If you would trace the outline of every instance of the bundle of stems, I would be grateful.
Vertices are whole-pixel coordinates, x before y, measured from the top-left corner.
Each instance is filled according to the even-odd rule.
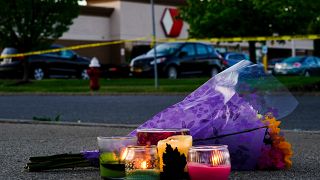
[[[88,151],[84,152],[75,154],[60,154],[49,156],[43,156],[31,157],[30,156],[29,161],[24,168],[30,172],[36,172],[41,171],[58,169],[67,168],[89,167],[99,167],[99,161],[98,156],[99,158],[99,152],[97,151]]]

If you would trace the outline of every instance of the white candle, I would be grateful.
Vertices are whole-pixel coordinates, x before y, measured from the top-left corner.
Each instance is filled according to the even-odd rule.
[[[189,149],[192,145],[192,136],[188,135],[174,135],[176,136],[172,136],[164,140],[160,140],[157,145],[159,157],[160,161],[159,160],[160,166],[160,170],[162,173],[163,169],[163,154],[165,153],[167,145],[168,143],[173,149],[177,148],[180,153],[180,154],[184,154],[187,159],[187,157]],[[185,167],[185,171],[187,170]]]

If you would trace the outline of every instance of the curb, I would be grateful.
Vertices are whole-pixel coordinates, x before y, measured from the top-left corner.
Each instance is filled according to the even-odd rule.
[[[174,93],[166,92],[157,93],[149,92],[151,93],[146,92],[138,93],[140,92],[134,93],[135,92],[121,93],[116,93],[118,92],[111,93],[113,92],[107,93],[99,93],[99,92],[94,94],[86,93],[64,93],[46,92],[39,92],[31,93],[29,92],[13,93],[0,92],[0,96],[43,96],[146,96],[150,95],[155,96],[186,96],[191,93],[177,92],[172,92]]]
[[[14,124],[24,124],[43,125],[50,125],[67,126],[71,126],[90,127],[100,127],[119,128],[136,128],[140,126],[140,124],[117,124],[97,123],[86,123],[66,122],[52,122],[40,121],[30,120],[12,119],[0,119],[0,125],[1,123]],[[312,130],[288,129],[282,129],[281,131],[285,133],[303,133],[320,134],[320,130]]]
[[[28,96],[32,95],[37,96],[146,96],[150,95],[155,96],[186,96],[192,92],[122,92],[109,92],[103,93],[97,92],[93,94],[92,94],[88,92],[81,92],[77,93],[71,92],[61,92],[63,93],[55,92],[33,92],[35,93],[29,92],[20,92],[14,93],[0,92],[0,96]],[[294,96],[320,96],[320,92],[289,92]]]
[[[102,127],[119,128],[136,128],[141,125],[135,124],[116,124],[98,123],[85,123],[67,122],[61,122],[41,121],[31,120],[13,119],[0,119],[0,125],[1,123],[14,124],[26,124],[45,125],[56,125],[69,126],[73,126],[92,127]]]
[[[320,134],[320,130],[307,130],[293,129],[294,130],[281,129],[282,132],[287,133],[305,133],[316,134]]]

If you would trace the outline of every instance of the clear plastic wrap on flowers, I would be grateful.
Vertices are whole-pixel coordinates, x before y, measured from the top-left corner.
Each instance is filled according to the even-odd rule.
[[[293,111],[298,104],[295,98],[290,94],[286,88],[271,75],[266,75],[261,66],[253,64],[248,61],[241,61],[212,78],[197,89],[180,102],[165,109],[143,124],[138,128],[188,128],[194,140],[194,144],[224,144],[228,145],[231,156],[232,168],[240,170],[248,170],[260,167],[259,162],[264,162],[266,158],[273,159],[263,155],[269,153],[268,148],[269,124],[266,124],[263,118],[266,114],[271,114],[278,119],[284,117]],[[271,165],[262,166],[268,168],[279,165],[275,162],[270,160]],[[137,131],[133,131],[130,135],[135,135]],[[283,159],[289,159],[283,155]],[[283,146],[281,143],[278,147]]]

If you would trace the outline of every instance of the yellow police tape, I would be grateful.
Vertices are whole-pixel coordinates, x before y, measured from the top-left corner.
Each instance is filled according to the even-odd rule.
[[[312,34],[310,35],[296,35],[288,36],[290,35],[278,36],[273,36],[251,37],[241,37],[219,38],[214,38],[198,39],[194,38],[188,39],[177,39],[173,38],[159,39],[145,37],[128,40],[111,41],[111,42],[96,43],[80,45],[73,46],[53,49],[36,51],[24,53],[15,54],[7,55],[2,55],[1,54],[0,59],[5,58],[19,57],[26,56],[43,54],[47,53],[58,52],[64,50],[73,50],[87,48],[88,48],[111,45],[124,43],[127,42],[145,41],[147,40],[151,42],[151,48],[155,44],[155,40],[157,42],[208,42],[212,43],[221,42],[231,42],[252,41],[269,41],[274,40],[272,41],[281,40],[309,40],[320,39],[320,34]]]
[[[129,40],[124,40],[114,41],[99,43],[95,43],[80,45],[73,46],[67,47],[59,48],[44,50],[35,51],[31,52],[14,54],[6,55],[2,55],[1,54],[0,59],[5,58],[21,57],[26,56],[43,54],[57,52],[65,50],[74,50],[79,49],[96,47],[103,46],[118,44],[124,43],[127,42],[132,42],[146,40],[148,39],[145,37],[142,38],[138,38]]]
[[[172,38],[162,39],[157,40],[157,42],[199,42],[197,41],[206,42],[212,42],[210,43],[219,42],[232,42],[251,41],[270,41],[275,40],[273,41],[280,40],[309,40],[320,39],[320,34],[313,34],[311,35],[296,35],[288,36],[290,35],[278,36],[272,36],[252,37],[240,37],[220,38],[216,38],[196,39],[176,39]]]

